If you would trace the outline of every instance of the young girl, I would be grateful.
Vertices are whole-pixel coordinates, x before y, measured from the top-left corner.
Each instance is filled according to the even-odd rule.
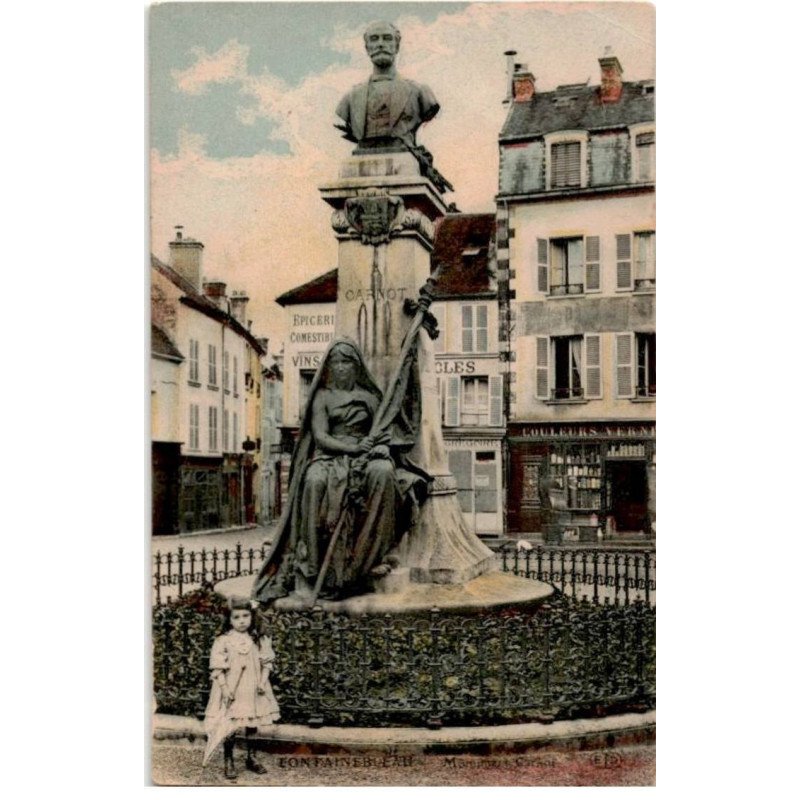
[[[258,632],[250,600],[246,598],[232,598],[229,602],[230,614],[226,631],[214,641],[210,656],[210,665],[212,686],[205,716],[205,728],[208,740],[203,763],[204,767],[219,743],[223,742],[225,778],[236,779],[233,757],[234,738],[237,729],[244,727],[247,742],[246,769],[261,775],[267,770],[254,759],[251,737],[259,726],[270,725],[279,718],[279,709],[269,682],[269,675],[275,656],[270,639]]]

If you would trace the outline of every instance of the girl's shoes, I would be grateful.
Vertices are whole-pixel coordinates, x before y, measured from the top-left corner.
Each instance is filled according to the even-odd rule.
[[[246,769],[253,772],[257,774],[265,774],[268,770],[262,765],[254,760],[253,756],[248,756],[245,762]]]
[[[237,779],[237,773],[234,764],[233,759],[225,759],[224,766],[224,775],[226,779],[233,780]]]

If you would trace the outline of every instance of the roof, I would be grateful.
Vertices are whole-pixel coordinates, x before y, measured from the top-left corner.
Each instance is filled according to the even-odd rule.
[[[551,132],[574,129],[587,130],[628,126],[637,123],[654,121],[655,115],[654,80],[634,82],[623,82],[620,98],[614,103],[601,103],[598,86],[582,85],[564,85],[553,91],[536,93],[531,101],[511,104],[511,108],[500,135],[500,140],[540,137]]]
[[[333,269],[299,286],[284,293],[277,298],[276,302],[282,306],[312,303],[336,302],[338,286],[338,269]]]
[[[154,324],[151,324],[151,354],[155,356],[160,356],[170,360],[183,361],[184,357],[163,329]]]
[[[151,253],[151,267],[168,279],[183,292],[181,302],[228,326],[232,330],[247,340],[259,355],[263,356],[267,353],[253,334],[231,315],[217,307],[211,300],[199,293],[192,283],[187,280],[171,267],[163,262]]]
[[[494,292],[490,263],[495,229],[495,215],[490,213],[480,214],[448,214],[438,222],[431,263],[441,268],[435,292],[436,298],[467,296]]]
[[[442,266],[434,295],[440,299],[489,294],[496,291],[491,285],[490,262],[490,252],[495,230],[495,216],[491,213],[478,214],[449,214],[440,220],[437,226],[431,263]],[[333,269],[279,296],[275,301],[282,306],[316,303],[336,303],[338,286],[338,269]]]

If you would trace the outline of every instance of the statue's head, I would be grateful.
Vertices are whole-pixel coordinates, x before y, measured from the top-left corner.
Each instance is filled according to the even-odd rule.
[[[370,24],[365,30],[364,39],[366,50],[375,66],[384,67],[392,65],[399,49],[401,37],[399,30],[393,24],[383,21],[378,21]]]
[[[328,371],[327,378],[327,383],[343,388],[352,388],[358,376],[361,364],[358,352],[354,346],[347,342],[338,342],[330,349],[326,365]]]

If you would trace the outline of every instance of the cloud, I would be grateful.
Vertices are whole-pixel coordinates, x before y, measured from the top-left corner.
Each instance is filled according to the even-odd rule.
[[[171,75],[178,90],[190,95],[200,95],[206,92],[209,85],[231,83],[245,79],[247,75],[247,62],[250,48],[234,39],[227,42],[213,54],[209,54],[201,47],[193,47],[190,51],[197,61],[185,70],[172,70]]]
[[[194,48],[195,64],[173,75],[180,91],[199,96],[213,83],[235,84],[243,102],[236,115],[244,126],[263,119],[270,122],[270,137],[287,143],[289,155],[271,153],[265,140],[264,151],[252,157],[215,159],[206,155],[204,139],[188,131],[181,132],[178,155],[170,159],[153,150],[151,196],[153,250],[163,258],[175,224],[186,225],[186,234],[204,241],[207,272],[227,280],[230,288],[245,288],[249,293],[255,332],[281,336],[284,329],[283,311],[273,301],[278,294],[336,266],[336,244],[330,225],[330,210],[319,197],[318,186],[335,178],[340,164],[353,148],[333,129],[335,105],[344,93],[370,73],[360,33],[339,26],[324,43],[332,52],[350,54],[350,59],[289,85],[266,71],[254,75],[247,71],[249,48],[234,39],[210,55],[201,48]],[[398,69],[404,76],[429,85],[443,107],[439,115],[420,130],[418,138],[434,155],[436,167],[455,185],[456,193],[446,196],[464,211],[491,211],[497,187],[498,154],[497,137],[505,117],[505,50],[515,48],[537,77],[537,90],[546,91],[560,84],[599,79],[598,58],[610,44],[624,65],[626,81],[653,77],[653,9],[646,3],[562,4],[474,4],[460,11],[442,13],[433,23],[423,23],[410,12],[394,20],[403,33]]]

